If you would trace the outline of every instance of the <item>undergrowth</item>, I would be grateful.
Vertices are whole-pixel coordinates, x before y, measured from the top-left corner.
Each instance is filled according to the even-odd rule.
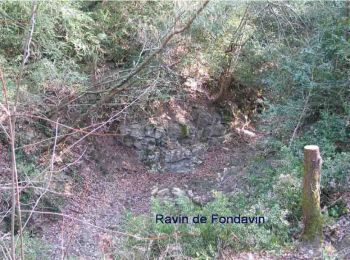
[[[221,250],[229,247],[237,251],[246,250],[256,251],[257,250],[273,250],[278,251],[284,245],[290,241],[287,235],[289,224],[285,219],[285,212],[277,205],[268,205],[262,200],[257,200],[255,204],[246,203],[245,194],[241,193],[234,197],[230,198],[219,193],[215,193],[215,200],[202,207],[197,206],[188,197],[180,197],[174,203],[161,201],[157,199],[152,200],[152,206],[151,215],[146,215],[136,216],[130,213],[125,215],[124,220],[125,231],[140,237],[153,239],[151,244],[148,239],[142,240],[131,238],[126,239],[124,245],[128,252],[132,251],[130,257],[139,257],[143,254],[153,258],[161,256],[165,257],[169,257],[177,255],[196,257],[198,259],[205,259],[213,257]],[[259,224],[229,224],[211,223],[211,218],[212,214],[217,214],[220,216],[264,216],[266,222]],[[155,218],[155,214],[161,214],[169,216],[177,216],[179,215],[191,217],[200,215],[208,218],[207,223],[191,224],[168,224],[156,223]]]
[[[189,256],[198,259],[206,259],[214,257],[224,249],[229,248],[237,252],[242,251],[273,251],[276,255],[282,249],[292,245],[293,240],[299,238],[302,230],[301,196],[303,172],[303,160],[302,155],[299,151],[305,143],[312,143],[313,135],[306,134],[294,142],[293,147],[289,147],[276,139],[269,139],[259,144],[263,152],[251,161],[247,168],[247,174],[244,185],[233,195],[227,196],[220,193],[215,193],[215,200],[201,207],[195,204],[187,197],[178,198],[175,202],[165,202],[155,198],[152,202],[151,214],[136,216],[130,213],[124,216],[124,230],[139,237],[155,239],[151,241],[131,238],[125,240],[124,247],[133,252],[131,257],[137,257],[143,254],[153,258],[179,256]],[[322,175],[322,194],[331,189],[338,188],[346,189],[345,180],[349,180],[349,153],[337,153],[333,150],[323,150],[324,159]],[[210,216],[216,214],[223,216],[241,215],[254,216],[264,216],[267,221],[263,224],[168,224],[156,223],[155,214],[161,214],[171,216]],[[326,203],[322,200],[322,205],[327,207],[323,217],[326,224],[345,214],[346,209],[341,201],[329,207],[330,201]],[[324,135],[325,145],[331,147],[331,139],[328,135],[333,126],[329,125],[330,129],[325,127],[321,130]]]

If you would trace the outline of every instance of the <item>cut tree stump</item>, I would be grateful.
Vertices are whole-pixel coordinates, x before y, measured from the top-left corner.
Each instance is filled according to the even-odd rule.
[[[315,242],[322,242],[322,229],[323,223],[321,214],[320,201],[320,187],[321,171],[322,159],[320,155],[320,151],[318,146],[314,145],[308,145],[304,147],[304,177],[303,182],[302,203],[302,207],[304,228],[302,237],[304,241]]]

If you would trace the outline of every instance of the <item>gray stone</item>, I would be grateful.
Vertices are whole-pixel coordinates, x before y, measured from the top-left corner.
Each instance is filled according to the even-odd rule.
[[[142,149],[143,145],[141,141],[135,141],[134,143],[134,147],[138,149]]]
[[[155,145],[156,143],[156,139],[152,137],[147,137],[143,140],[148,144],[151,145]]]
[[[211,126],[204,129],[203,138],[208,139],[215,137],[220,137],[224,135],[226,130],[223,124],[219,123],[215,123],[217,124],[211,125]]]
[[[193,163],[193,164],[198,165],[202,164],[204,162],[202,160],[196,157],[193,157],[193,161],[192,159]]]
[[[155,130],[153,126],[148,125],[148,126],[145,127],[144,135],[147,137],[154,137],[155,135]]]
[[[192,110],[187,119],[186,123],[170,121],[165,122],[163,126],[157,126],[145,121],[141,123],[134,123],[127,125],[120,126],[120,132],[123,136],[123,143],[130,147],[134,147],[139,155],[141,160],[148,165],[151,169],[155,169],[163,171],[178,172],[186,172],[190,171],[197,165],[202,163],[200,156],[207,146],[199,142],[202,141],[210,145],[221,143],[224,139],[224,135],[226,131],[225,125],[221,123],[219,114],[209,112],[204,109],[196,107]]]
[[[156,145],[154,144],[149,143],[147,146],[147,149],[150,151],[154,151],[156,147]]]
[[[183,160],[175,162],[170,163],[166,163],[165,166],[166,169],[171,172],[181,173],[182,172],[187,172],[191,170],[192,169],[192,165],[190,159],[183,159]]]
[[[182,160],[187,159],[191,156],[191,151],[188,149],[181,147],[180,148],[173,150],[170,151],[165,154],[165,162],[171,163],[178,162]]]
[[[187,194],[190,198],[194,197],[193,191],[191,190],[189,190],[188,189]]]
[[[170,124],[167,129],[167,137],[172,140],[176,140],[182,137],[182,133],[180,125],[176,124]]]
[[[164,188],[166,189],[163,189],[157,192],[157,195],[160,196],[165,196],[170,194],[170,190],[168,188]]]
[[[198,116],[197,114],[196,125],[199,129],[202,129],[207,128],[210,124],[211,126],[213,122],[211,114],[208,113],[204,111],[199,111]]]
[[[179,188],[175,187],[173,188],[172,189],[172,194],[178,197],[185,196],[186,196],[186,192],[183,190]]]
[[[158,187],[156,186],[152,188],[151,195],[154,196],[158,193]]]
[[[234,166],[232,166],[228,168],[225,167],[223,171],[223,176],[234,175],[238,173],[239,171],[238,167]]]
[[[156,158],[155,155],[148,155],[147,157],[148,161],[155,161]]]
[[[133,146],[133,142],[134,144],[133,138],[129,137],[131,136],[127,136],[123,138],[123,142],[126,146],[131,147]]]
[[[125,135],[128,135],[136,139],[142,139],[143,135],[143,128],[141,124],[135,123],[133,125],[132,123],[129,127],[125,126],[120,129],[121,133]]]
[[[198,154],[204,150],[205,149],[205,145],[203,144],[196,144],[192,146],[191,150],[193,154]]]
[[[159,129],[157,128],[154,133],[154,137],[155,139],[159,139],[163,136],[164,132],[164,130],[163,129]]]
[[[214,126],[210,129],[212,130],[211,137],[220,137],[225,135],[225,133],[226,129],[224,125],[218,122],[217,124],[213,125]]]

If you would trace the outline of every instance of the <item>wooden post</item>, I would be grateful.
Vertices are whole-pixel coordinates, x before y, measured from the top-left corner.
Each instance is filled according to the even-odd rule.
[[[303,183],[302,202],[302,206],[304,229],[302,237],[306,241],[313,241],[317,242],[322,240],[322,219],[320,205],[320,183],[321,171],[322,159],[320,155],[319,147],[315,145],[308,145],[304,147],[304,176]]]

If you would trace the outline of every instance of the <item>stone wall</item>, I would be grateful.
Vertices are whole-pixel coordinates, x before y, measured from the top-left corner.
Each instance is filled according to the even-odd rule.
[[[190,171],[196,166],[202,163],[202,157],[203,153],[208,146],[217,143],[222,142],[227,128],[219,114],[215,113],[210,113],[202,108],[192,108],[189,113],[187,110],[186,118],[177,119],[173,116],[158,118],[153,118],[152,123],[148,119],[143,122],[131,123],[124,122],[119,128],[123,142],[126,146],[133,147],[137,150],[141,160],[150,167],[153,171],[174,172],[186,172]]]

